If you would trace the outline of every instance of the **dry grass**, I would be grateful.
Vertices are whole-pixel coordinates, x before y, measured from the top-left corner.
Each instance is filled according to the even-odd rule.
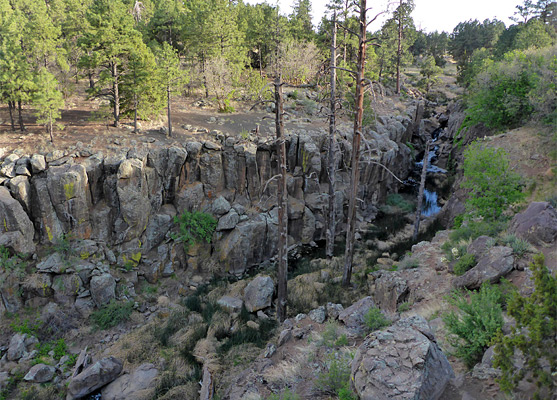
[[[279,363],[268,369],[263,373],[264,378],[272,385],[275,385],[281,388],[292,387],[298,383],[307,380],[308,376],[307,366],[317,351],[317,349],[313,341],[310,345],[297,347],[296,350],[290,359],[280,361]]]

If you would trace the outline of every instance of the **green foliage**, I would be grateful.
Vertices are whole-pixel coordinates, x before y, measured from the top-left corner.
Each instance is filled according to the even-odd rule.
[[[409,213],[414,211],[415,205],[411,202],[407,200],[400,194],[396,193],[392,193],[387,196],[386,207],[381,207],[381,210],[385,213],[389,214],[396,213]]]
[[[348,345],[348,340],[346,334],[341,332],[343,331],[340,326],[337,322],[329,320],[326,325],[322,333],[322,340],[320,344],[328,347],[343,346]]]
[[[521,179],[519,175],[511,170],[505,150],[491,148],[480,142],[474,142],[464,151],[464,181],[461,186],[471,190],[466,201],[466,207],[471,216],[480,216],[489,221],[497,220],[509,205],[521,200],[524,196],[521,190]]]
[[[422,62],[420,69],[420,74],[423,76],[419,84],[426,89],[428,93],[432,86],[436,84],[440,81],[438,77],[442,72],[441,68],[437,66],[434,57],[428,55]]]
[[[543,119],[552,114],[555,110],[557,104],[556,83],[552,78],[557,72],[557,63],[556,50],[553,46],[545,49],[538,50],[516,51],[506,54],[502,61],[486,63],[477,67],[483,71],[477,74],[471,85],[468,97],[468,106],[464,126],[471,126],[478,123],[482,123],[489,128],[497,130],[502,130],[515,127],[536,115]]]
[[[187,251],[189,247],[197,242],[205,242],[210,243],[218,221],[211,215],[207,213],[195,211],[193,212],[184,211],[182,215],[174,217],[174,222],[179,224],[179,232],[177,235],[173,235],[173,239],[182,242],[185,250]]]
[[[24,319],[22,322],[18,316],[15,322],[10,323],[10,327],[15,333],[26,334],[33,336],[36,336],[38,331],[40,328],[40,323],[36,322],[32,323],[29,319]]]
[[[111,302],[91,314],[91,319],[96,328],[103,330],[111,328],[129,319],[133,310],[134,302],[119,302],[112,300]]]
[[[183,311],[173,311],[163,325],[161,324],[155,326],[153,334],[156,339],[164,346],[168,346],[170,337],[188,324],[188,319],[191,312],[187,310]]]
[[[348,399],[351,394],[350,385],[351,363],[353,358],[352,354],[344,352],[336,352],[329,355],[325,363],[323,372],[319,373],[315,382],[315,388],[321,392],[339,396],[341,390],[343,398]]]
[[[518,258],[522,258],[528,253],[532,252],[533,248],[530,243],[523,239],[518,238],[515,234],[509,234],[502,237],[501,241],[503,245],[511,247],[514,255]]]
[[[225,339],[219,348],[219,353],[223,354],[229,351],[233,347],[246,343],[252,343],[259,347],[263,347],[274,332],[276,327],[276,321],[271,319],[258,321],[259,327],[258,329],[252,328],[248,326],[245,326],[233,332],[229,338]]]
[[[448,338],[450,344],[455,349],[454,354],[463,360],[469,368],[473,367],[481,358],[483,354],[503,325],[503,321],[501,304],[503,299],[501,291],[496,287],[484,283],[478,292],[466,291],[462,293],[456,292],[448,298],[448,302],[458,310],[443,314],[443,320],[450,334]]]
[[[272,394],[266,399],[268,400],[301,400],[301,397],[294,392],[291,392],[289,388],[285,390],[280,392],[281,393]]]
[[[410,310],[412,304],[409,302],[404,302],[398,305],[398,312],[405,312]]]
[[[462,275],[467,271],[476,265],[476,258],[473,254],[465,253],[467,254],[462,255],[456,262],[454,266],[454,273],[458,276]]]
[[[398,263],[398,269],[402,270],[419,268],[420,266],[419,260],[410,256],[407,256],[403,258],[403,260]]]
[[[516,290],[511,293],[506,312],[517,322],[510,334],[504,336],[499,333],[495,349],[494,366],[501,369],[502,375],[499,381],[502,390],[509,392],[516,387],[521,380],[531,374],[532,378],[536,383],[538,390],[534,395],[534,399],[541,399],[544,388],[548,394],[555,393],[555,382],[553,375],[557,369],[557,349],[555,345],[555,332],[557,332],[557,279],[544,264],[544,256],[540,254],[535,256],[531,268],[534,280],[534,291],[531,295],[525,296],[520,295]],[[514,361],[516,351],[521,351],[524,362],[525,368],[516,368]]]
[[[37,89],[34,93],[33,104],[36,109],[37,123],[45,126],[47,131],[50,135],[52,141],[53,126],[57,120],[61,117],[60,109],[64,107],[65,102],[64,102],[62,93],[57,89],[58,83],[53,74],[43,69],[36,76],[36,87]]]
[[[1,245],[0,248],[0,271],[12,272],[15,271],[17,272],[18,276],[23,277],[25,272],[25,264],[18,255],[11,255],[9,250]]]
[[[379,308],[371,307],[365,315],[364,318],[364,322],[369,332],[377,330],[390,325],[391,324],[390,320],[385,317]]]

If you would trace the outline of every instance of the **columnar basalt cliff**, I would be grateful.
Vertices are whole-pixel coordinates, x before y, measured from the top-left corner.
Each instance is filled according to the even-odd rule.
[[[107,154],[98,153],[82,158],[80,152],[54,151],[47,154],[22,155],[17,152],[5,155],[1,164],[0,181],[0,207],[3,222],[0,227],[0,243],[18,252],[33,253],[36,244],[54,243],[65,234],[80,239],[89,239],[124,256],[141,251],[143,264],[150,265],[156,262],[161,270],[171,261],[173,269],[190,265],[201,269],[206,262],[220,263],[220,268],[236,274],[273,256],[276,248],[277,217],[275,207],[276,184],[273,178],[278,172],[275,144],[271,138],[258,138],[247,140],[215,132],[211,140],[187,142],[180,146],[164,147],[155,144],[137,143],[131,148],[122,147]],[[321,131],[300,130],[287,135],[288,172],[289,232],[292,243],[307,243],[323,239],[327,199],[326,136]],[[376,203],[384,198],[388,191],[395,189],[396,182],[386,168],[401,178],[406,177],[411,166],[410,149],[405,145],[417,129],[423,109],[420,102],[410,107],[405,116],[378,118],[375,129],[365,132],[366,146],[361,160],[362,168],[360,192],[362,218],[373,215]],[[172,226],[172,217],[185,211],[201,210],[212,214],[219,220],[212,246],[193,246],[186,256],[180,246],[172,242],[168,233]],[[340,156],[338,160],[339,182],[347,182],[350,156],[350,127],[341,127],[339,138]],[[339,185],[336,199],[340,215],[343,209],[345,186]]]

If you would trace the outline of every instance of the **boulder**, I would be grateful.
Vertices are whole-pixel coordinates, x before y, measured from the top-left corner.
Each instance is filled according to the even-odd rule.
[[[487,253],[489,249],[488,245],[493,239],[488,236],[482,235],[475,239],[467,248],[467,253],[474,255],[478,259],[482,257]]]
[[[27,176],[19,175],[12,179],[10,179],[7,185],[14,198],[21,204],[25,212],[29,214],[31,209],[30,205],[31,197],[31,186],[29,180]]]
[[[387,399],[413,399],[436,400],[440,398],[447,384],[454,374],[449,363],[437,344],[426,320],[418,315],[400,320],[393,325],[383,330],[371,333],[358,348],[352,364],[352,373],[354,388],[360,399],[364,400]]]
[[[13,198],[7,188],[0,186],[0,237],[7,233],[16,232],[20,234],[11,234],[8,238],[4,238],[5,245],[14,251],[20,253],[32,253],[36,250],[33,242],[34,230],[33,224],[19,202]]]
[[[554,243],[557,239],[557,211],[547,202],[532,202],[525,211],[514,216],[510,225],[509,231],[533,244],[538,245],[549,244]]]
[[[152,387],[154,379],[158,376],[159,371],[153,364],[147,363],[141,365],[131,373],[122,375],[102,389],[101,394],[103,400],[142,400],[146,398],[146,390]]]
[[[237,312],[241,310],[243,304],[243,300],[235,297],[227,296],[222,296],[217,302],[220,306],[228,310],[235,312]]]
[[[512,271],[514,264],[514,259],[511,248],[503,246],[497,246],[489,249],[487,253],[479,259],[477,265],[468,271],[463,275],[454,279],[453,284],[456,288],[478,289],[484,282],[495,283]]]
[[[173,224],[173,220],[171,216],[167,214],[157,213],[159,214],[152,215],[147,225],[145,232],[145,239],[142,248],[146,253],[158,245],[164,240],[166,235]]]
[[[239,215],[237,213],[234,209],[231,209],[231,210],[220,218],[217,225],[216,230],[217,231],[221,231],[234,229],[238,223],[240,219]]]
[[[26,352],[26,346],[25,342],[27,338],[27,334],[18,334],[13,335],[10,341],[7,353],[7,359],[10,361],[16,361],[20,359]]]
[[[122,370],[123,366],[122,361],[113,357],[108,357],[100,360],[88,367],[71,379],[68,387],[66,400],[70,400],[79,399],[84,397],[98,389],[115,380]]]
[[[90,290],[92,299],[96,306],[99,307],[110,302],[115,296],[116,280],[108,273],[104,273],[104,274],[92,277],[90,283]]]
[[[244,302],[248,311],[253,312],[269,307],[271,304],[274,291],[274,284],[272,278],[268,276],[258,276],[248,284],[244,290]]]
[[[384,272],[379,278],[375,280],[375,290],[373,296],[374,299],[379,308],[391,312],[396,312],[398,304],[406,301],[410,291],[407,280],[402,278],[398,272]]]
[[[230,204],[224,197],[220,196],[212,203],[211,209],[212,213],[220,217],[221,216],[229,212],[231,208]]]
[[[62,273],[67,267],[67,263],[58,252],[53,253],[44,260],[38,263],[36,267],[39,272],[46,273]]]
[[[38,383],[43,383],[52,380],[54,376],[56,371],[55,367],[49,365],[41,364],[36,364],[31,368],[25,376],[23,380]]]
[[[326,319],[327,314],[326,313],[326,309],[323,305],[319,307],[310,311],[308,317],[313,321],[320,324],[324,323]]]
[[[358,301],[342,311],[337,318],[342,322],[343,322],[347,329],[351,334],[360,335],[364,334],[366,332],[365,321],[365,316],[370,308],[376,307],[372,297],[368,296]]]

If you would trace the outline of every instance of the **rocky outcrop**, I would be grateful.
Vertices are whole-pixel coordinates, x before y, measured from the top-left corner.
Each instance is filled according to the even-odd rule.
[[[512,271],[514,264],[514,259],[511,248],[502,246],[497,246],[489,249],[486,254],[479,259],[477,265],[461,276],[454,279],[453,284],[456,288],[478,289],[484,282],[495,283]]]
[[[339,313],[338,319],[344,324],[349,332],[356,335],[363,335],[367,329],[365,325],[365,316],[370,309],[371,308],[375,307],[372,297],[365,297],[350,306]]]
[[[157,368],[152,364],[148,363],[141,365],[131,373],[125,374],[122,375],[102,389],[101,394],[103,400],[141,400],[152,397],[152,392],[146,393],[152,386],[154,379],[158,376],[159,372]]]
[[[277,236],[276,185],[272,179],[278,172],[276,146],[273,138],[257,137],[254,142],[220,133],[210,140],[202,142],[193,141],[167,147],[149,143],[136,144],[130,149],[113,147],[111,154],[97,153],[85,158],[81,152],[70,153],[61,151],[22,157],[17,154],[6,154],[0,165],[0,212],[0,243],[17,251],[34,252],[33,238],[41,243],[55,243],[64,235],[101,242],[123,254],[142,252],[142,261],[154,259],[148,254],[170,239],[167,231],[172,227],[173,214],[162,210],[170,205],[178,214],[186,210],[210,212],[219,220],[212,247],[205,253],[218,259],[228,272],[237,274],[276,255]],[[294,243],[310,243],[324,238],[328,178],[326,173],[327,145],[326,138],[320,130],[301,130],[286,135],[289,206],[289,242]],[[414,103],[405,115],[379,118],[374,131],[366,130],[364,137],[366,149],[361,159],[361,177],[359,198],[363,201],[361,209],[363,216],[373,216],[376,211],[375,205],[398,185],[382,164],[400,178],[406,177],[412,165],[410,150],[406,145],[420,121],[423,108]],[[346,196],[351,148],[351,125],[339,125],[339,185],[337,193],[338,211],[341,215]],[[175,270],[186,265],[199,266],[203,264],[198,254],[189,261],[171,267]],[[173,246],[168,246],[168,255],[162,257],[173,261]]]
[[[358,348],[352,364],[353,385],[358,396],[361,400],[390,399],[409,399],[434,400],[439,399],[450,379],[454,377],[452,369],[445,356],[437,345],[426,320],[420,316],[413,316],[400,320],[388,328],[371,333]]]
[[[258,276],[247,285],[244,291],[244,303],[248,311],[253,312],[269,307],[271,304],[272,298],[274,291],[274,283],[271,277],[267,276]]]
[[[115,380],[122,370],[123,366],[121,361],[113,357],[108,357],[100,360],[88,367],[71,379],[68,388],[66,400],[70,400],[79,399],[84,397],[107,384]]]
[[[535,245],[546,245],[554,243],[557,239],[557,212],[548,202],[532,202],[525,211],[515,215],[511,222],[509,231]]]

